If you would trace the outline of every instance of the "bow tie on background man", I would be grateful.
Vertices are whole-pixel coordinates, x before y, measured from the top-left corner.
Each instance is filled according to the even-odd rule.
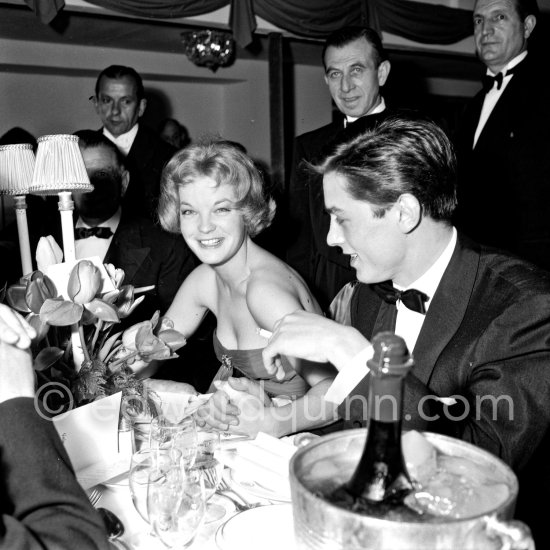
[[[415,289],[410,289],[403,291],[396,290],[391,281],[382,282],[370,285],[373,290],[388,304],[396,304],[397,300],[400,300],[408,309],[422,314],[426,314],[425,303],[428,299],[428,296],[424,293]]]
[[[502,72],[500,72],[493,76],[487,74],[483,76],[482,82],[483,84],[483,89],[485,93],[488,93],[493,87],[496,82],[497,87],[497,91],[501,89],[503,83],[504,77],[513,74],[515,67],[507,70],[504,76]]]
[[[110,238],[113,234],[112,230],[108,227],[101,227],[98,226],[89,228],[81,227],[75,228],[75,239],[82,239],[94,236],[105,239]]]

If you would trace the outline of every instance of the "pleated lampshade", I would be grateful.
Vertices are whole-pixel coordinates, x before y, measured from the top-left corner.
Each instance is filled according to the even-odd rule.
[[[31,144],[14,144],[8,145],[0,146],[0,195],[10,195],[12,196],[25,195],[29,193],[29,186],[32,180],[35,161],[35,156]]]
[[[85,166],[78,144],[78,137],[70,134],[44,135],[38,138],[38,145],[33,175],[29,190],[30,193],[41,195],[55,195],[62,192],[71,191],[79,191],[83,192],[92,191],[93,187],[88,177]]]

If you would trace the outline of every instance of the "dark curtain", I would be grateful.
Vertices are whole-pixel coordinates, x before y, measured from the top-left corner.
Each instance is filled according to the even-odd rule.
[[[111,10],[143,17],[158,18],[174,18],[194,16],[210,12],[231,4],[230,23],[237,41],[243,47],[251,41],[251,34],[255,27],[254,17],[258,16],[286,31],[306,38],[324,38],[331,32],[345,25],[358,25],[364,23],[366,14],[375,28],[421,43],[430,44],[451,44],[471,35],[473,28],[471,11],[403,0],[90,0],[90,3]],[[44,22],[49,22],[64,5],[63,0],[24,0]]]
[[[55,18],[57,14],[65,5],[64,0],[25,0],[25,2],[34,12],[42,23],[48,24]]]
[[[143,17],[158,18],[172,18],[189,17],[199,15],[217,10],[229,4],[229,0],[93,0],[88,2],[111,10]]]
[[[472,12],[468,10],[450,8],[442,5],[429,5],[418,2],[412,2],[401,0],[369,0],[375,4],[382,30],[415,41],[428,44],[451,44],[459,41],[473,34],[473,25]]]

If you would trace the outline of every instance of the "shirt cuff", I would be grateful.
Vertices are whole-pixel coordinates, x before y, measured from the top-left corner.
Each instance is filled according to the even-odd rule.
[[[335,404],[340,405],[344,400],[357,385],[368,373],[370,369],[367,367],[366,362],[373,357],[373,348],[370,344],[354,356],[350,361],[338,374],[324,396],[325,400]]]

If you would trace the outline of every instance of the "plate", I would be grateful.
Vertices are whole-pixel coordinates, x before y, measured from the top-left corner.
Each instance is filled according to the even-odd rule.
[[[288,504],[277,504],[250,509],[234,515],[219,527],[216,533],[215,541],[219,550],[256,550],[260,548],[264,550],[292,550],[296,548],[292,514],[292,506]]]
[[[263,485],[256,480],[250,478],[243,474],[231,469],[229,473],[230,482],[234,484],[237,490],[241,489],[253,496],[271,501],[282,503],[291,503],[290,487],[274,487]]]

